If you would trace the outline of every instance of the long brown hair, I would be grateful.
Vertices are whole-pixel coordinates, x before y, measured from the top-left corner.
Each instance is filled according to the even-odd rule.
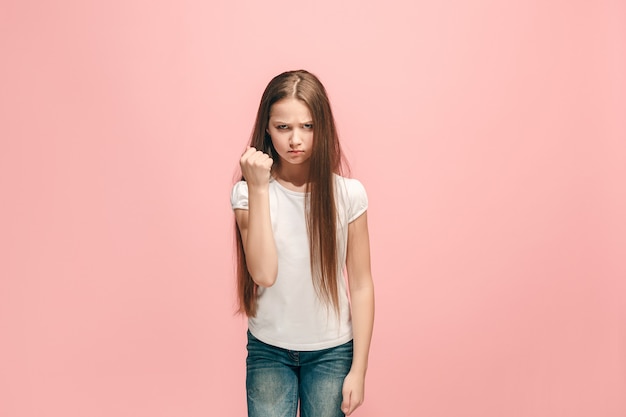
[[[249,145],[270,155],[274,161],[273,169],[280,165],[280,158],[272,144],[271,138],[267,131],[271,108],[273,104],[285,98],[296,98],[307,105],[312,116],[314,129],[313,147],[307,185],[306,214],[313,282],[319,297],[338,313],[339,301],[337,282],[339,269],[337,250],[337,217],[335,199],[333,174],[341,174],[344,161],[330,104],[325,88],[316,76],[304,70],[285,72],[273,78],[267,86],[261,99]],[[252,279],[247,268],[241,235],[236,225],[237,247],[237,271],[239,311],[250,317],[256,316],[256,306],[257,286]]]

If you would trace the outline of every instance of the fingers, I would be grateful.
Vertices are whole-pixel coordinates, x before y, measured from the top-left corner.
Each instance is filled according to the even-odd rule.
[[[267,168],[271,168],[273,161],[271,157],[267,154],[252,147],[248,147],[248,148],[244,153],[241,158],[241,164],[247,163],[248,165],[252,165],[263,166]]]
[[[257,153],[263,153],[261,152],[256,150],[255,148],[251,147],[247,147],[246,151],[243,153],[241,157],[241,161],[246,161],[250,159],[251,157]]]
[[[363,402],[363,390],[358,387],[353,385],[352,381],[348,377],[344,383],[342,391],[343,401],[342,399],[341,408],[342,412],[347,416],[351,415]]]
[[[344,389],[342,393],[343,397],[343,399],[341,405],[341,409],[344,414],[349,415],[350,409],[350,401],[351,393],[348,391]]]
[[[272,158],[267,154],[252,147],[248,147],[241,157],[240,162],[242,173],[246,181],[250,182],[254,184],[260,183],[264,184],[268,182],[270,173],[273,163]]]

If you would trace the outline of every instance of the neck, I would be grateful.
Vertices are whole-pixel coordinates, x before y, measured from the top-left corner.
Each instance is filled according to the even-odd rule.
[[[274,173],[276,179],[283,184],[289,186],[294,189],[301,190],[305,190],[309,177],[309,165],[308,163],[297,165],[292,165],[283,163],[278,167]]]

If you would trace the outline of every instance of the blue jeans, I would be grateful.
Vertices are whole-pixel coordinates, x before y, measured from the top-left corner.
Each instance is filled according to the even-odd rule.
[[[354,342],[351,341],[337,347],[315,351],[292,351],[272,346],[259,341],[248,330],[246,387],[247,393],[248,417],[295,417],[299,401],[300,403],[300,417],[344,417],[341,409],[343,380],[351,368]]]

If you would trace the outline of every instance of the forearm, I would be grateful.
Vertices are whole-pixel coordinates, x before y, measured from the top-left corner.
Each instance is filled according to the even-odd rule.
[[[269,191],[267,187],[249,187],[248,228],[244,248],[248,270],[254,281],[259,285],[265,287],[271,286],[275,281],[277,274],[277,253],[271,223],[269,201]]]
[[[351,294],[353,337],[354,343],[352,371],[360,373],[364,376],[367,370],[369,352],[373,329],[375,304],[374,299],[374,288],[370,277],[367,283],[352,291]]]

